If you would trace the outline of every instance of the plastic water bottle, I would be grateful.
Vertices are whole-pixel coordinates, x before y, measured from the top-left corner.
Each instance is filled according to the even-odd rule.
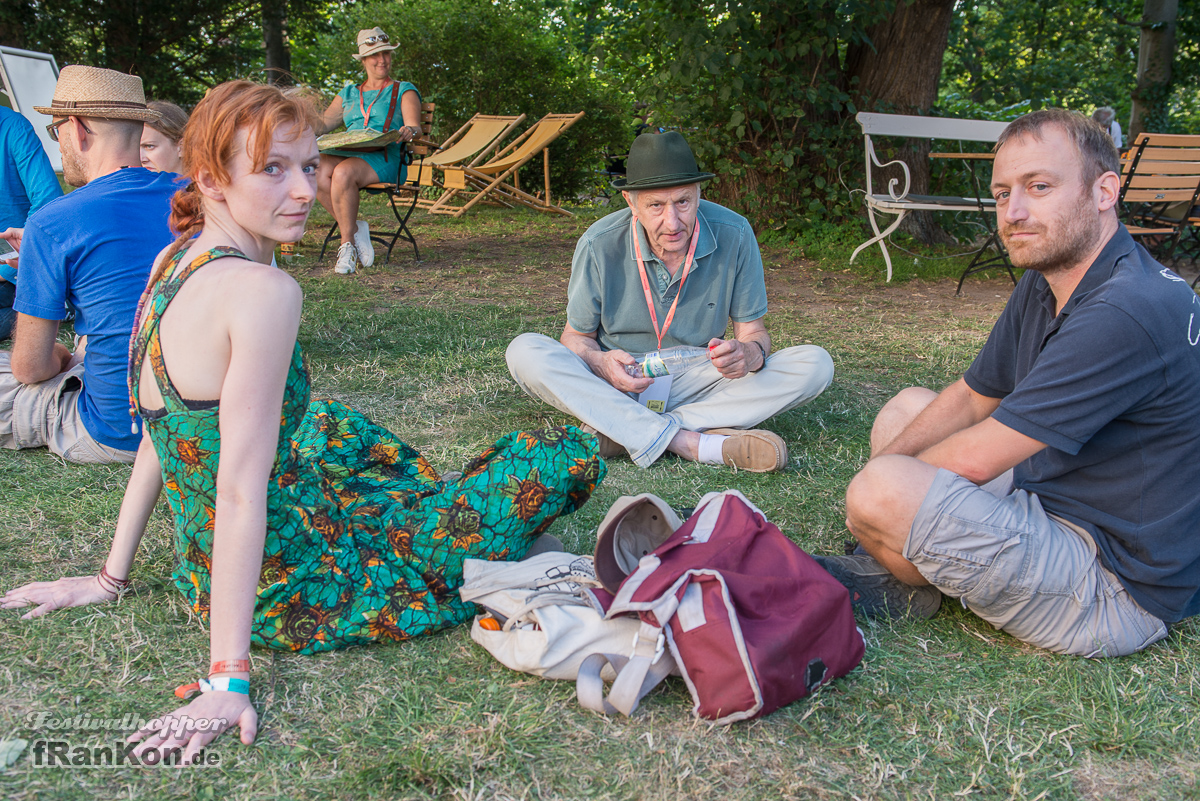
[[[637,360],[637,364],[626,368],[628,373],[634,377],[658,377],[670,374],[675,375],[682,373],[710,360],[709,349],[704,347],[678,346],[647,353]]]
[[[286,263],[290,264],[294,262],[299,254],[299,242],[291,242],[289,243],[280,243],[279,248],[281,258]]]

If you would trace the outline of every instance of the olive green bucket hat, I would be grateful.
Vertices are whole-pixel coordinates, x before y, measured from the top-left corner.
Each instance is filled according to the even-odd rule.
[[[660,134],[642,134],[637,137],[631,147],[626,161],[627,169],[626,176],[612,181],[612,188],[619,190],[633,190],[666,188],[696,183],[714,178],[715,174],[699,171],[693,154],[684,137],[676,131]]]

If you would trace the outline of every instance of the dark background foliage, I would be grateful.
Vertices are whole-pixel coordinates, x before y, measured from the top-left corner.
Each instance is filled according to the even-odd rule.
[[[299,80],[319,87],[331,97],[346,83],[362,81],[362,69],[352,57],[356,30],[380,25],[399,46],[393,53],[393,76],[415,83],[425,100],[436,102],[435,138],[444,139],[475,114],[527,114],[525,125],[531,125],[547,113],[585,113],[585,117],[565,133],[551,148],[551,177],[553,194],[572,196],[592,190],[603,149],[620,144],[624,135],[622,108],[627,102],[621,92],[602,83],[586,66],[577,50],[567,40],[541,25],[537,10],[479,0],[381,0],[348,6],[327,29],[293,43],[293,68]],[[542,186],[542,160],[537,158],[522,171],[522,186]]]
[[[761,228],[792,237],[817,221],[839,221],[861,213],[861,203],[850,190],[862,186],[862,144],[854,113],[867,109],[948,116],[1005,119],[1047,105],[1062,105],[1088,114],[1098,105],[1113,105],[1127,130],[1135,101],[1149,131],[1200,132],[1200,3],[1178,2],[1171,79],[1157,87],[1138,89],[1136,72],[1144,14],[1173,5],[1174,0],[802,0],[712,0],[701,5],[683,0],[397,0],[6,0],[0,7],[0,44],[52,52],[61,64],[86,63],[134,72],[144,79],[149,96],[191,105],[212,85],[238,76],[263,80],[283,68],[329,95],[362,74],[350,56],[357,29],[380,24],[399,40],[394,75],[414,82],[438,107],[437,137],[445,137],[474,113],[526,113],[530,124],[545,113],[585,111],[587,116],[551,148],[555,195],[591,197],[599,191],[605,155],[627,152],[636,110],[655,124],[684,131],[704,166],[719,174],[708,195],[745,213]],[[962,180],[943,166],[913,177],[917,188]],[[937,227],[914,218],[913,234],[936,239]],[[539,185],[541,164],[533,164],[521,178],[526,185]],[[919,157],[930,143],[902,144]]]

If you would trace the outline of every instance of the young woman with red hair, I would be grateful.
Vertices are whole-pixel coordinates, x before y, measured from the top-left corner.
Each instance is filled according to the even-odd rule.
[[[313,129],[320,121],[306,100],[271,87],[236,81],[213,89],[194,110],[182,143],[189,184],[174,200],[172,222],[182,236],[160,256],[140,308],[130,358],[131,415],[139,411],[146,427],[118,519],[113,545],[99,575],[32,584],[8,592],[0,602],[3,609],[35,605],[28,618],[62,607],[112,600],[126,587],[136,549],[155,503],[164,489],[176,522],[174,581],[195,613],[210,623],[209,677],[179,691],[200,690],[194,700],[164,719],[162,729],[137,731],[141,749],[182,749],[187,759],[232,724],[240,726],[243,743],[253,741],[258,721],[249,693],[250,644],[307,653],[382,640],[404,639],[470,619],[474,609],[457,596],[464,558],[519,559],[558,516],[581,506],[604,475],[594,438],[571,428],[509,434],[466,466],[461,476],[445,482],[423,457],[389,432],[335,401],[309,401],[307,371],[296,339],[301,313],[301,289],[289,275],[268,265],[275,243],[299,239],[315,196],[318,155]],[[227,722],[195,731],[174,723],[186,720]]]

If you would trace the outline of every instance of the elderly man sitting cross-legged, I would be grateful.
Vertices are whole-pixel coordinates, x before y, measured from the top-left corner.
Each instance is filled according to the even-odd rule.
[[[1200,612],[1200,414],[1200,302],[1182,279],[1153,260],[1116,219],[1120,162],[1111,138],[1090,120],[1059,109],[1046,109],[1022,117],[1006,128],[997,145],[992,186],[998,209],[1000,234],[1014,265],[1028,269],[965,377],[940,393],[910,387],[883,407],[871,432],[872,457],[846,491],[847,525],[870,556],[823,557],[819,560],[848,587],[860,610],[869,613],[936,612],[941,592],[959,599],[971,612],[1021,640],[1055,652],[1084,656],[1117,656],[1136,652],[1167,635],[1166,625]]]
[[[646,468],[668,450],[686,459],[761,472],[781,469],[787,462],[786,444],[773,432],[749,429],[767,418],[817,398],[833,378],[830,355],[817,346],[799,346],[771,353],[771,339],[763,322],[767,301],[762,262],[754,232],[745,218],[700,197],[700,183],[715,176],[699,171],[692,153],[681,134],[639,135],[630,150],[627,177],[614,182],[629,205],[592,225],[577,244],[568,291],[567,322],[559,342],[533,332],[520,335],[507,348],[509,371],[527,393],[579,418],[599,438],[602,457],[628,452],[636,464]],[[677,345],[708,347],[711,359],[680,374],[655,378],[631,377],[626,368],[635,364],[635,355]],[[733,339],[722,339],[732,320]],[[661,413],[647,406],[659,399]]]

